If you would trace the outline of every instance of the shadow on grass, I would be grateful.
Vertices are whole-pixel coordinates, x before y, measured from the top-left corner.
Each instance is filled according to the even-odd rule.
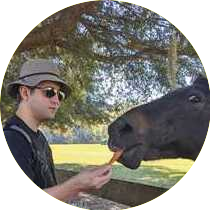
[[[172,169],[168,167],[158,165],[146,166],[142,166],[135,170],[128,169],[121,165],[113,165],[113,169],[112,178],[126,181],[144,184],[152,186],[167,188],[168,189],[175,185],[186,173],[186,171],[183,171]],[[71,171],[78,172],[82,169],[88,167],[87,165],[73,164],[65,163],[67,164],[56,164],[56,168],[61,169],[69,170]]]

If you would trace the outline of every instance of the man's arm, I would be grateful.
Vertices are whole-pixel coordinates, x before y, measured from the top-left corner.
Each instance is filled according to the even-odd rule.
[[[90,190],[99,189],[110,180],[111,176],[111,167],[110,165],[106,165],[104,166],[96,167],[91,169],[87,169],[83,171],[77,175],[73,177],[61,184],[48,188],[44,189],[45,192],[58,199],[65,202],[74,199],[80,192],[84,192]]]

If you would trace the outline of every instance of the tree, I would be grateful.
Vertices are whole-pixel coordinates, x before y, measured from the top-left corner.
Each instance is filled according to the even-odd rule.
[[[6,95],[5,86],[8,81],[15,77],[20,66],[25,60],[36,57],[44,57],[57,59],[63,67],[63,74],[71,87],[71,97],[67,100],[58,114],[57,124],[49,125],[60,127],[65,125],[78,124],[95,124],[107,122],[119,112],[122,112],[132,105],[145,102],[163,94],[179,85],[183,86],[186,85],[186,76],[190,77],[199,72],[204,71],[200,60],[196,52],[192,46],[182,33],[161,16],[142,7],[127,3],[106,0],[102,1],[87,2],[70,7],[58,12],[45,20],[33,29],[26,37],[19,46],[10,62],[3,84],[1,107],[3,121],[11,112],[13,103]]]

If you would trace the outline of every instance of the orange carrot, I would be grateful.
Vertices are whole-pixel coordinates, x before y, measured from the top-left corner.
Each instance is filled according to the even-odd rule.
[[[111,165],[120,158],[120,156],[123,154],[123,150],[119,150],[115,152],[114,153],[111,159],[108,164]]]

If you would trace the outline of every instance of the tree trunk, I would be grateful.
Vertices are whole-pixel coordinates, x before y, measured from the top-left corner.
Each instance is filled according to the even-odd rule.
[[[172,90],[176,89],[177,85],[177,82],[176,77],[178,69],[177,66],[177,45],[176,34],[177,33],[173,32],[171,41],[168,51],[168,72],[167,74],[169,83]]]

